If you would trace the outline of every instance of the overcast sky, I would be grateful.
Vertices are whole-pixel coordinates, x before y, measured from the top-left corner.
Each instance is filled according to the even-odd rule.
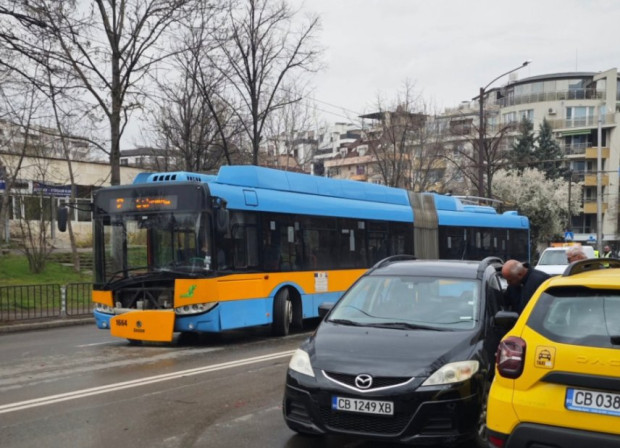
[[[576,71],[595,72],[617,67],[620,63],[620,0],[521,0],[517,1],[489,0],[305,0],[294,0],[293,4],[303,4],[303,10],[318,13],[322,22],[320,41],[325,50],[324,59],[325,69],[314,76],[316,107],[333,113],[325,116],[332,121],[343,121],[348,116],[372,111],[379,93],[386,99],[393,99],[406,80],[411,80],[427,102],[433,102],[438,109],[455,106],[476,96],[480,88],[498,76],[520,65],[528,59],[534,62],[518,71],[519,79],[544,74]],[[509,80],[506,76],[492,85],[498,87]],[[345,112],[324,103],[346,108]]]
[[[301,13],[318,13],[323,27],[318,33],[319,44],[324,50],[323,59],[324,69],[312,76],[314,104],[325,122],[355,121],[358,115],[375,111],[378,95],[391,103],[407,79],[411,81],[420,95],[438,111],[472,99],[491,80],[530,59],[534,62],[516,72],[520,79],[537,75],[575,71],[594,72],[601,71],[620,66],[620,1],[613,0],[289,0],[294,8],[301,8]],[[140,125],[135,119],[129,126],[123,138],[125,147],[131,147],[141,140],[138,129]],[[507,76],[492,84],[497,87],[507,82]]]

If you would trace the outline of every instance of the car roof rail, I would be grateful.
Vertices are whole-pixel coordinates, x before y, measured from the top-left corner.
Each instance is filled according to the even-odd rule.
[[[585,272],[603,269],[614,268],[620,268],[620,259],[614,258],[589,258],[582,260],[576,261],[568,265],[562,275],[565,277]]]
[[[406,254],[401,254],[390,256],[381,260],[374,265],[372,267],[370,270],[374,270],[385,266],[394,262],[401,261],[414,260],[418,259],[415,256]]]
[[[477,278],[481,278],[483,274],[487,267],[494,265],[495,271],[500,272],[504,262],[501,258],[493,256],[489,256],[480,261],[477,272]]]

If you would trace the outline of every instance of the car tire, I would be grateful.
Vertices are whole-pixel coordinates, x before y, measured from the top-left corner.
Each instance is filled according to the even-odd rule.
[[[293,318],[292,302],[290,299],[288,288],[282,288],[276,295],[274,299],[273,312],[272,333],[276,336],[285,336],[289,334],[290,329]]]
[[[488,398],[491,382],[486,380],[483,385],[483,390],[481,406],[480,411],[476,424],[476,433],[474,437],[474,443],[476,448],[488,448],[488,435],[486,423],[487,413],[487,408]]]

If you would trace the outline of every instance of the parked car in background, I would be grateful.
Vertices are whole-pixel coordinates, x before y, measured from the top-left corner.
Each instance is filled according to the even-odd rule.
[[[605,258],[583,260],[572,263],[563,275],[554,277],[541,286],[528,303],[515,325],[502,340],[497,351],[496,372],[489,395],[487,423],[490,446],[498,448],[529,447],[544,447],[567,448],[581,447],[604,448],[620,448],[620,259]]]
[[[492,379],[494,358],[498,342],[507,329],[494,324],[494,316],[505,312],[499,310],[502,294],[499,278],[503,260],[493,257],[480,261],[418,260],[396,256],[383,260],[362,276],[331,309],[313,335],[302,344],[290,361],[283,400],[283,412],[286,425],[300,434],[344,434],[384,441],[425,444],[448,443],[452,446],[460,441],[474,440],[477,446],[487,447],[485,423],[487,393]]]
[[[545,272],[550,275],[561,275],[569,264],[566,253],[570,246],[564,246],[562,247],[549,247],[544,250],[535,268],[538,270]],[[593,246],[581,246],[581,247],[588,258],[595,258]]]

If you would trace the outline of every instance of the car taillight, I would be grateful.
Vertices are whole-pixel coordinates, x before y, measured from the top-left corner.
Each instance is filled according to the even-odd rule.
[[[498,372],[503,377],[514,379],[519,377],[523,370],[525,357],[526,345],[525,341],[521,338],[510,336],[500,342],[496,356],[496,361]]]
[[[488,441],[491,447],[498,448],[503,448],[505,444],[505,439],[496,436],[490,435],[488,437]]]

